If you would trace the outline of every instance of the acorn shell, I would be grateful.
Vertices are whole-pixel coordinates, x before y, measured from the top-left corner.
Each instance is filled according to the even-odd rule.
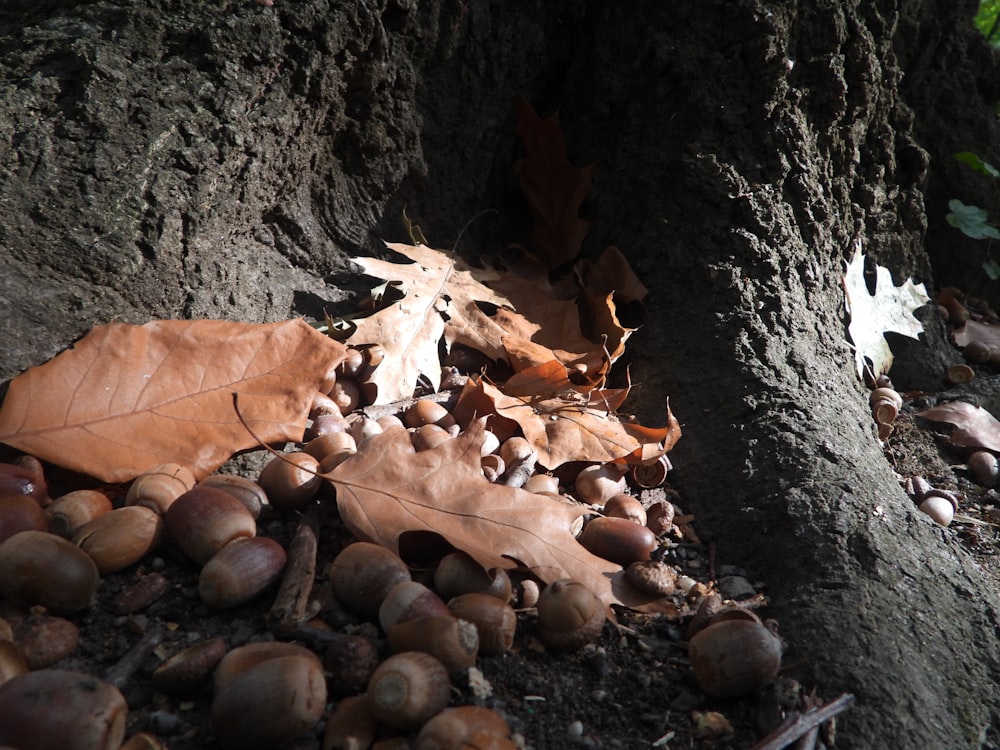
[[[163,692],[182,693],[189,692],[200,688],[207,682],[215,668],[224,656],[227,649],[225,642],[221,637],[196,643],[174,654],[157,667],[151,678],[153,687]]]
[[[393,655],[384,661],[373,674],[367,689],[369,709],[376,719],[396,729],[409,730],[417,728],[445,708],[450,698],[451,686],[446,668],[439,660],[427,653],[412,651]]]
[[[570,651],[578,649],[597,638],[603,628],[606,612],[603,603],[584,584],[570,579],[560,579],[551,583],[542,590],[537,604],[538,620],[536,632],[540,640],[551,649]]]

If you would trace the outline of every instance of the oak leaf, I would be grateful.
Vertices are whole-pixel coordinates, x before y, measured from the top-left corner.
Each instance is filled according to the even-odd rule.
[[[1000,453],[1000,422],[986,409],[961,401],[954,401],[932,407],[920,412],[916,416],[929,422],[948,424],[952,428],[949,434],[949,440],[956,446],[971,450],[984,450]]]
[[[497,360],[504,356],[501,340],[504,331],[476,306],[478,301],[499,305],[510,304],[505,298],[483,285],[483,281],[497,278],[493,271],[472,268],[453,255],[424,246],[387,243],[389,248],[410,258],[414,263],[395,263],[373,258],[352,258],[368,273],[382,279],[402,281],[405,295],[398,303],[355,321],[357,326],[347,342],[358,344],[381,344],[385,350],[385,357],[371,378],[377,389],[376,404],[388,403],[412,396],[418,377],[424,374],[437,390],[440,382],[439,342],[443,337],[448,348],[455,343],[466,344]]]
[[[883,333],[890,331],[917,338],[923,330],[922,324],[913,315],[913,311],[929,301],[924,284],[914,284],[911,278],[899,286],[894,286],[888,268],[876,266],[875,296],[869,293],[864,277],[864,259],[859,245],[852,260],[848,265],[843,280],[846,298],[846,306],[850,319],[848,331],[855,348],[855,362],[858,376],[862,377],[866,366],[865,359],[870,359],[874,376],[886,373],[892,365],[893,355]]]
[[[486,417],[488,426],[502,439],[515,433],[518,426],[538,454],[538,463],[551,470],[570,461],[604,462],[621,460],[631,464],[651,460],[668,452],[680,437],[680,425],[667,406],[667,427],[653,428],[619,418],[615,412],[627,395],[628,389],[581,389],[569,380],[567,371],[560,363],[553,361],[543,365],[520,371],[499,387],[476,377],[468,380],[453,413],[461,424],[474,417]]]
[[[398,553],[406,535],[420,532],[437,534],[457,549],[466,552],[486,568],[528,568],[545,582],[571,577],[584,583],[608,605],[615,604],[674,612],[671,603],[639,594],[625,582],[622,567],[589,553],[573,538],[572,524],[589,509],[518,489],[488,482],[482,474],[480,452],[484,429],[482,421],[475,421],[468,430],[430,450],[415,452],[404,429],[392,428],[363,442],[355,455],[324,476],[335,485],[339,515],[356,538],[377,543]]]
[[[110,482],[126,482],[156,464],[174,462],[188,467],[198,479],[214,471],[234,453],[257,446],[257,441],[241,424],[233,408],[233,392],[238,394],[241,413],[257,435],[266,443],[301,440],[313,395],[331,370],[343,359],[345,348],[300,320],[258,325],[216,320],[165,320],[139,326],[116,323],[96,327],[69,350],[13,379],[0,412],[0,441],[54,464]]]
[[[593,164],[579,169],[574,167],[567,158],[565,142],[561,132],[557,114],[544,119],[539,117],[529,103],[522,99],[517,102],[518,133],[523,142],[526,154],[516,167],[521,188],[526,198],[534,220],[529,242],[551,270],[572,260],[579,255],[581,244],[589,229],[589,222],[579,217],[579,211],[591,187]]]

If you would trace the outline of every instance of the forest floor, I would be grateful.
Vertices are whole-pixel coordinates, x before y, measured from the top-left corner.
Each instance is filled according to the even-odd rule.
[[[480,677],[471,682],[454,679],[453,703],[488,705],[505,717],[526,748],[623,748],[753,748],[776,726],[789,705],[796,705],[812,688],[795,682],[795,665],[786,664],[776,683],[748,697],[724,700],[707,697],[694,680],[687,655],[685,626],[697,602],[677,595],[680,618],[623,613],[618,628],[608,623],[597,641],[573,654],[547,652],[533,636],[534,618],[530,611],[521,611],[513,650],[500,656],[479,657]],[[73,654],[57,666],[103,676],[149,634],[160,634],[163,640],[133,671],[122,689],[130,705],[128,732],[151,731],[173,750],[217,747],[210,724],[211,687],[207,686],[194,694],[170,695],[152,689],[151,672],[168,656],[194,643],[220,637],[231,647],[271,637],[267,616],[273,600],[273,588],[241,607],[219,613],[202,604],[197,595],[197,568],[167,544],[155,556],[103,580],[95,606],[71,618],[81,627],[81,641]],[[956,519],[945,533],[958,536],[987,576],[1000,582],[1000,495],[974,486],[964,475],[961,456],[942,437],[915,424],[912,406],[906,406],[885,446],[885,455],[901,478],[920,474],[935,486],[960,492],[965,496]],[[706,584],[720,581],[743,590],[749,601],[767,600],[767,582],[755,580],[752,572],[735,569],[695,539],[674,534],[667,559]],[[126,616],[112,614],[113,599],[152,570],[163,574],[171,584],[165,594],[142,611]],[[323,590],[329,561],[351,539],[333,511],[321,524],[317,586]],[[320,614],[332,627],[371,636],[385,654],[385,644],[375,626],[333,606]],[[260,532],[288,545],[297,525],[297,517],[276,514],[259,519]],[[297,749],[320,747],[320,734],[288,744]],[[821,695],[816,702],[829,702],[839,696]],[[839,720],[849,722],[850,708]],[[767,617],[766,604],[758,613]]]

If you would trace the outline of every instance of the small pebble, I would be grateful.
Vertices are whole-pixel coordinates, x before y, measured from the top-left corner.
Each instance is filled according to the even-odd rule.
[[[730,599],[736,601],[753,597],[757,593],[750,581],[743,576],[733,575],[718,578],[717,589],[724,599]]]
[[[176,734],[182,728],[182,720],[175,714],[165,711],[154,711],[149,714],[147,720],[147,729],[155,734],[169,735]]]
[[[582,736],[584,728],[581,721],[577,720],[570,723],[567,728],[567,735],[571,738],[578,738]]]

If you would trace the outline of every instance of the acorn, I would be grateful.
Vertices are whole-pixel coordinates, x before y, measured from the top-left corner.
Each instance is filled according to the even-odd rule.
[[[276,748],[297,736],[312,729],[322,716],[326,706],[327,692],[322,666],[317,656],[306,648],[289,643],[269,642],[252,644],[234,649],[225,655],[216,669],[214,695],[211,711],[212,726],[216,736],[226,748]]]
[[[457,551],[446,555],[439,561],[434,573],[434,588],[443,600],[449,600],[458,595],[468,593],[486,593],[505,601],[510,599],[512,592],[512,585],[508,574],[501,568],[493,568],[487,571],[466,552]]]
[[[387,631],[394,624],[432,615],[450,615],[447,605],[440,597],[423,584],[415,581],[402,581],[392,588],[386,595],[379,609],[378,619],[383,630]]]
[[[128,709],[124,698],[117,688],[90,675],[64,670],[46,669],[31,672],[15,677],[0,686],[0,745],[37,750],[118,750],[124,738]]]
[[[49,531],[63,537],[68,538],[72,536],[76,529],[97,517],[111,512],[113,508],[112,502],[106,494],[95,490],[77,490],[61,496],[53,501],[46,509],[49,515]]]
[[[641,526],[646,526],[647,514],[645,509],[638,499],[628,494],[617,494],[608,499],[604,506],[603,512],[610,517],[624,518]]]
[[[476,626],[479,634],[479,653],[490,655],[510,650],[512,646],[517,624],[517,616],[514,610],[507,602],[489,594],[479,593],[467,593],[451,598],[448,602],[448,608],[455,617],[471,622]]]
[[[197,486],[202,487],[209,487],[229,493],[243,504],[255,519],[259,517],[264,506],[268,504],[267,494],[257,482],[243,476],[228,474],[213,474],[200,481]]]
[[[623,518],[609,517],[597,517],[586,523],[578,539],[579,543],[593,554],[624,566],[636,561],[648,560],[658,544],[656,536],[650,529]]]
[[[13,639],[30,670],[44,669],[56,664],[73,653],[79,641],[79,628],[72,622],[64,618],[41,613],[32,613],[14,622]]]
[[[1000,478],[1000,464],[995,454],[989,451],[980,450],[974,452],[968,457],[966,465],[970,475],[976,483],[987,489],[996,487]]]
[[[540,640],[551,649],[569,651],[576,650],[596,639],[602,630],[606,615],[604,604],[582,583],[569,579],[561,579],[552,582],[542,590],[537,603],[538,619],[536,632]]]
[[[275,540],[265,537],[238,538],[225,546],[204,565],[199,577],[198,590],[200,598],[212,608],[221,609],[237,606],[250,600],[277,580],[284,569],[287,558],[284,548]]]
[[[369,710],[367,696],[359,695],[342,699],[326,722],[321,750],[345,750],[366,748],[370,747],[376,735],[377,723]]]
[[[427,653],[411,651],[395,654],[384,661],[373,674],[368,686],[367,693],[369,709],[376,719],[396,729],[407,731],[417,728],[444,709],[450,698],[451,686],[446,668],[439,660]]]
[[[330,583],[337,599],[350,608],[370,619],[377,616],[382,603],[390,589],[401,582],[411,580],[409,569],[399,557],[389,550],[377,544],[366,542],[355,542],[344,548],[333,561],[329,570]]]
[[[25,608],[40,604],[55,615],[71,614],[89,606],[99,583],[99,572],[93,560],[82,550],[66,539],[44,531],[21,531],[0,544],[0,595]]]
[[[162,515],[178,497],[195,486],[195,479],[190,470],[176,463],[163,463],[143,472],[134,480],[127,493],[125,502],[126,506],[139,505],[149,507]]]
[[[456,750],[460,748],[475,748],[488,747],[492,750],[512,749],[517,746],[509,740],[510,729],[505,720],[493,711],[482,706],[460,706],[447,708],[429,720],[421,729],[414,742],[414,750]],[[499,744],[504,740],[507,744]]]
[[[152,674],[151,680],[153,687],[160,691],[172,693],[187,693],[201,688],[211,676],[213,671],[224,656],[227,649],[225,642],[221,637],[196,643],[172,655],[157,667]]]
[[[266,493],[271,505],[279,509],[296,509],[304,507],[314,498],[324,480],[319,474],[319,461],[312,455],[302,452],[292,452],[273,457],[260,473],[258,483]]]
[[[45,511],[31,495],[9,494],[11,495],[0,495],[0,543],[19,532],[28,530],[47,531],[49,518]]]
[[[614,463],[587,466],[581,470],[577,476],[574,485],[575,493],[579,499],[586,503],[602,506],[610,497],[626,492],[626,483],[624,477],[626,469],[625,465]]]
[[[8,639],[0,639],[0,685],[19,675],[27,673],[29,669],[28,665],[21,651],[13,641]]]
[[[256,535],[256,521],[246,506],[230,494],[216,488],[199,486],[178,497],[163,516],[169,537],[187,556],[199,565],[203,565],[224,546],[235,538],[252,537]]]
[[[148,507],[136,505],[123,507],[97,517],[77,529],[72,538],[73,543],[85,551],[94,561],[102,575],[119,571],[137,562],[158,546],[164,534],[164,525],[159,514]]]
[[[480,643],[479,633],[475,624],[449,615],[431,615],[393,624],[385,631],[391,652],[421,651],[432,655],[438,659],[451,674],[461,673],[475,665]]]
[[[691,638],[688,645],[688,652],[696,680],[703,690],[713,696],[721,698],[739,697],[754,692],[770,682],[777,676],[780,666],[782,651],[782,641],[764,624],[751,619],[739,618],[714,622]]]

